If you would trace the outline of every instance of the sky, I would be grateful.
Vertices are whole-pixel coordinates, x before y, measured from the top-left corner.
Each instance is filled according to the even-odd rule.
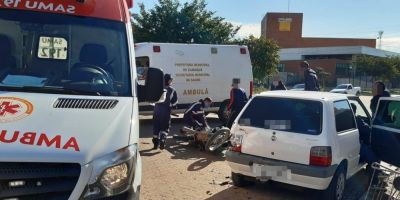
[[[391,51],[400,52],[400,0],[206,0],[208,9],[216,12],[216,15],[222,17],[236,25],[241,25],[241,29],[236,37],[245,37],[251,35],[259,36],[261,31],[261,20],[267,12],[299,12],[304,13],[303,20],[303,37],[329,37],[352,38],[377,38],[379,31],[384,31],[382,39],[382,49]],[[132,12],[137,13],[139,9],[137,3],[144,3],[147,9],[152,8],[158,0],[135,0],[135,6]],[[185,2],[190,0],[179,0]]]

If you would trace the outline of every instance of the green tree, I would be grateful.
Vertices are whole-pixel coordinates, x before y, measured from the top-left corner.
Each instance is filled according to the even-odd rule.
[[[382,79],[386,81],[390,81],[390,80],[399,76],[400,74],[400,57],[395,56],[389,57],[376,57],[363,55],[361,56],[357,56],[354,62],[358,72],[365,73],[366,75],[374,77],[374,79]]]
[[[159,42],[182,43],[207,43],[218,44],[225,43],[233,38],[239,29],[241,27],[236,27],[221,17],[215,16],[215,12],[207,10],[205,0],[195,0],[182,4],[177,0],[158,0],[158,4],[153,8],[147,11],[143,3],[139,4],[140,9],[140,13],[136,15],[133,15],[133,21],[132,23],[136,42]]]
[[[264,81],[266,77],[276,74],[278,72],[277,67],[279,63],[279,47],[275,41],[263,38],[257,38],[253,36],[243,39],[239,39],[232,42],[234,43],[244,45],[248,47],[250,53],[251,63],[253,67],[253,75],[256,81]]]

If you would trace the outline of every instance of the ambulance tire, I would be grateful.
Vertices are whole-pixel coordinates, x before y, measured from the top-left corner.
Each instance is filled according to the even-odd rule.
[[[221,104],[219,108],[218,113],[217,113],[220,120],[222,122],[226,125],[229,119],[229,117],[227,115],[227,108],[229,104],[229,100],[227,99],[228,100],[224,100]]]

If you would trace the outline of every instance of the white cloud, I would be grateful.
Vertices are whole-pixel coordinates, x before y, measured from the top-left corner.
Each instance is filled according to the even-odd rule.
[[[256,37],[260,37],[261,35],[261,24],[259,23],[252,23],[248,24],[237,22],[230,22],[234,25],[237,26],[241,26],[241,27],[236,36],[238,38],[244,38],[249,36],[252,35]]]
[[[382,41],[382,49],[384,50],[396,52],[400,53],[400,37],[387,37],[383,36]],[[379,40],[377,40],[377,48],[379,45]]]

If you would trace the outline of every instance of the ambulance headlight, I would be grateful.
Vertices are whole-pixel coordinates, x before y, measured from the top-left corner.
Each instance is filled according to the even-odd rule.
[[[105,187],[110,190],[115,189],[121,186],[125,183],[127,182],[128,176],[128,167],[126,163],[122,163],[122,164],[106,169],[103,175],[102,175],[100,183]]]
[[[122,149],[100,158],[94,161],[88,165],[92,165],[92,174],[89,180],[88,186],[86,188],[84,194],[84,199],[95,199],[113,196],[121,194],[127,191],[131,186],[134,177],[136,165],[137,153],[137,145],[133,145],[126,148]]]

